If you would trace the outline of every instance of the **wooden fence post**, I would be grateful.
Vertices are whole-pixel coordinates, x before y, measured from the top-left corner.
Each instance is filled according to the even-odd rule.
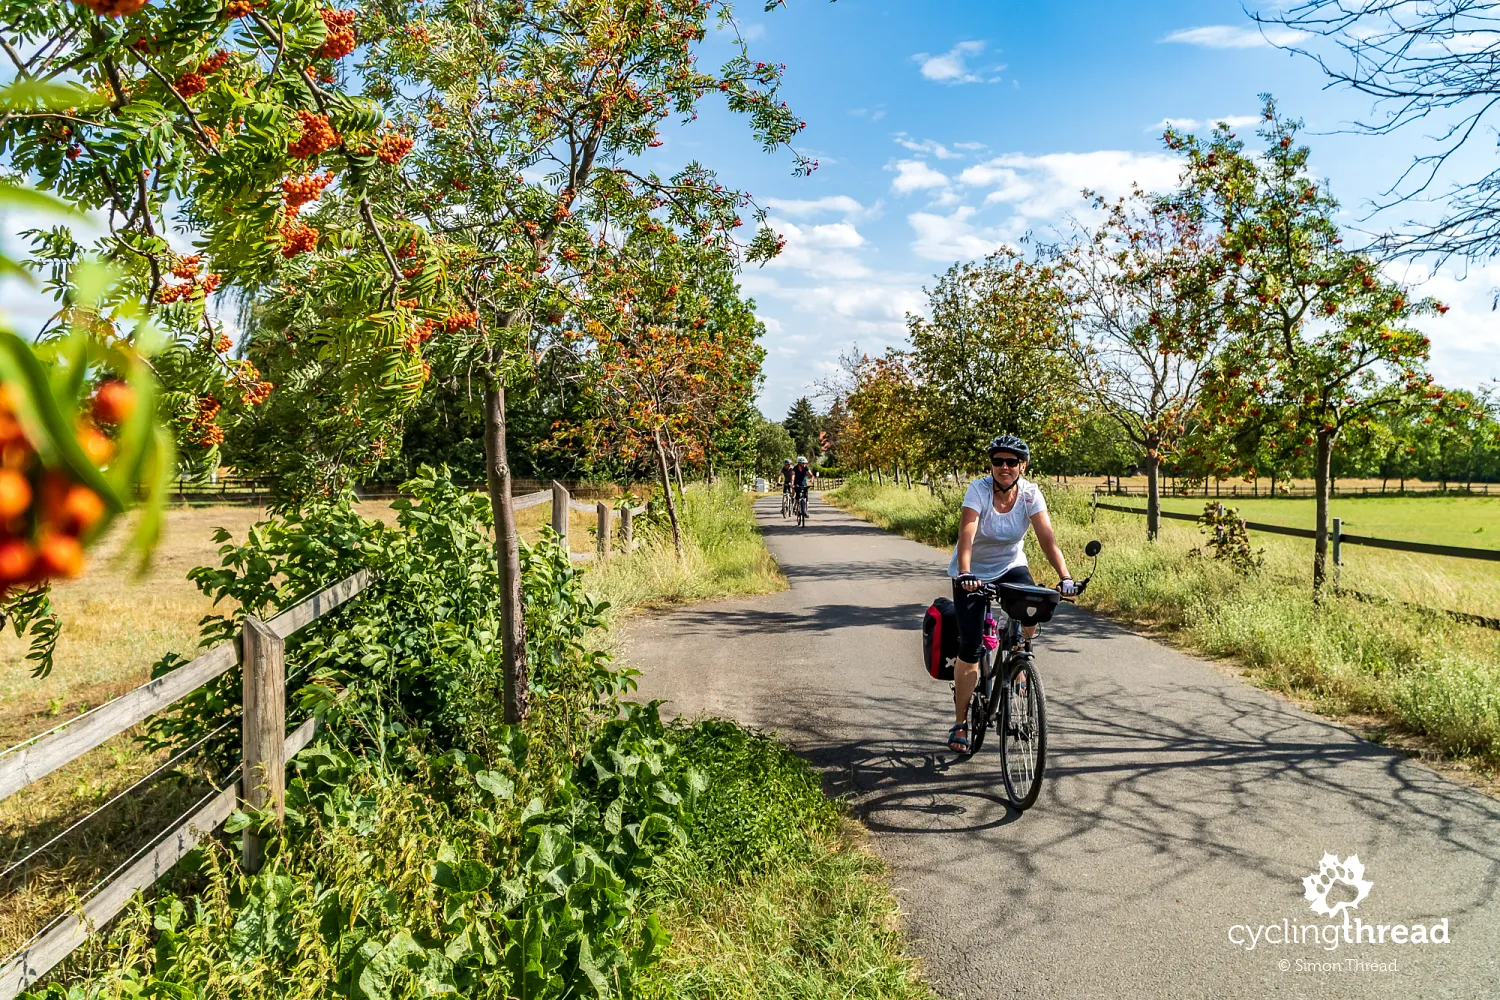
[[[243,738],[242,797],[247,806],[260,810],[271,808],[279,820],[284,818],[285,754],[285,677],[284,642],[269,626],[252,616],[246,616],[242,622],[241,653],[243,684]],[[242,863],[252,873],[260,869],[263,859],[263,843],[250,829],[243,836]]]
[[[621,531],[623,551],[628,555],[633,549],[633,522],[634,514],[633,509],[627,506],[621,510]]]
[[[561,483],[554,480],[552,484],[552,526],[555,532],[560,536],[564,549],[569,549],[567,544],[569,529],[569,492]]]
[[[1334,583],[1338,584],[1339,569],[1341,565],[1342,518],[1332,517],[1331,536],[1332,559],[1334,568]]]
[[[597,538],[599,554],[602,559],[609,559],[612,551],[612,508],[603,500],[597,502]]]

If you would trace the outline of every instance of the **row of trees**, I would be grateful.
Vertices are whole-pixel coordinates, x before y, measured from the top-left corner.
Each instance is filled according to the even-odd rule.
[[[526,673],[518,540],[511,503],[510,429],[517,420],[540,449],[582,447],[599,467],[650,467],[664,485],[683,462],[744,462],[753,451],[761,330],[733,278],[739,263],[769,259],[781,246],[746,193],[728,187],[700,162],[651,171],[667,129],[692,122],[707,97],[722,98],[767,151],[789,150],[796,174],[815,167],[789,145],[804,125],[777,95],[781,66],[750,59],[721,0],[534,0],[500,5],[473,0],[364,0],[344,8],[303,0],[53,0],[0,3],[0,41],[14,77],[0,108],[0,150],[9,169],[93,216],[107,235],[86,243],[67,224],[36,232],[30,266],[43,272],[58,309],[41,342],[75,329],[86,306],[88,335],[146,356],[163,389],[156,414],[177,440],[184,471],[205,473],[227,462],[240,472],[271,477],[287,499],[344,488],[398,456],[414,406],[429,400],[421,422],[454,432],[455,450],[483,456],[504,598],[505,716],[511,722],[525,714]],[[709,31],[721,30],[733,53],[716,71],[699,66],[698,52]],[[108,262],[118,282],[99,296],[81,281],[92,261]]]
[[[1425,369],[1430,344],[1413,323],[1447,308],[1386,277],[1375,258],[1343,245],[1333,195],[1308,171],[1309,148],[1299,140],[1300,122],[1285,117],[1267,97],[1259,133],[1265,147],[1257,154],[1223,124],[1205,139],[1169,130],[1164,142],[1186,161],[1177,189],[1093,203],[1094,219],[1057,244],[1005,251],[948,270],[929,294],[930,317],[909,319],[910,347],[854,361],[839,397],[849,416],[842,440],[849,460],[873,466],[944,472],[970,469],[990,435],[1017,432],[1036,442],[1038,466],[1063,471],[1083,457],[1135,464],[1148,480],[1148,533],[1158,532],[1162,470],[1190,479],[1313,477],[1317,490],[1314,584],[1324,582],[1328,527],[1327,500],[1337,456],[1343,469],[1380,458],[1391,471],[1410,469],[1420,448],[1437,449],[1439,466],[1454,470],[1494,442],[1492,401],[1482,395],[1444,392]]]

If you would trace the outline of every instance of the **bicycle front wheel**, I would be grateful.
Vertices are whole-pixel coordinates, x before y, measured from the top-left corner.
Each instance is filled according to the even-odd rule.
[[[1001,764],[1004,783],[1011,802],[1017,809],[1023,811],[1035,803],[1040,793],[1046,758],[1046,716],[1044,691],[1033,662],[1029,659],[1018,665],[1002,692],[1001,717]]]

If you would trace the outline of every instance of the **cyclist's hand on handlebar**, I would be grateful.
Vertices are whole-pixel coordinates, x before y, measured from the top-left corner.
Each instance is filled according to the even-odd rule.
[[[981,585],[981,581],[979,577],[971,573],[966,573],[958,576],[956,579],[960,587],[967,591],[972,592],[978,589]]]
[[[1063,597],[1074,597],[1078,595],[1081,589],[1075,581],[1070,578],[1064,578],[1060,583],[1058,588]]]

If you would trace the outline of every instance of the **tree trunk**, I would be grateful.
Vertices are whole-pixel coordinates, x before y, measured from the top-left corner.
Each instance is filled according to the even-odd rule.
[[[508,464],[505,389],[498,377],[491,373],[485,379],[485,427],[484,440],[488,491],[491,502],[502,611],[501,639],[503,679],[503,716],[505,724],[516,725],[523,721],[527,712],[528,680],[523,594],[518,540],[511,491],[511,472]]]
[[[1331,481],[1331,459],[1334,441],[1332,432],[1321,428],[1318,432],[1316,447],[1315,474],[1316,504],[1315,509],[1315,542],[1313,568],[1314,599],[1316,603],[1321,600],[1327,577],[1327,563],[1329,543],[1329,500]]]
[[[1148,540],[1154,541],[1158,537],[1160,521],[1160,459],[1152,454],[1156,449],[1155,442],[1149,442],[1145,462],[1145,468],[1147,480],[1147,513],[1146,517]]]
[[[653,438],[658,459],[658,473],[667,503],[675,552],[680,563],[685,558],[678,512],[676,502],[673,497],[666,449],[662,441],[660,431],[653,431]]]

